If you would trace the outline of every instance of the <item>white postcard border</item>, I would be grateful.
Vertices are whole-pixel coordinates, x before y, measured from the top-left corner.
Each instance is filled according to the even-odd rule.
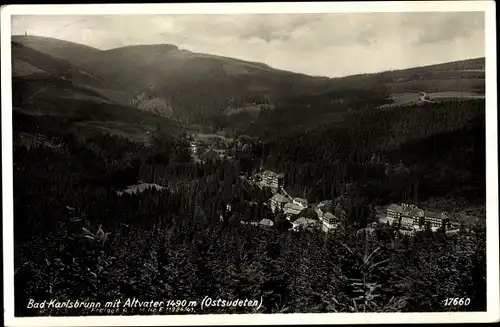
[[[496,40],[495,1],[406,1],[388,2],[357,2],[265,3],[129,4],[71,5],[12,5],[1,7],[1,59],[2,111],[1,115],[2,131],[2,174],[4,281],[4,320],[6,326],[108,326],[175,325],[207,325],[310,324],[417,323],[441,323],[492,322],[500,320],[499,251],[497,125],[496,62]],[[486,113],[487,233],[487,311],[478,313],[465,312],[441,313],[333,313],[311,314],[243,314],[239,315],[217,314],[202,315],[134,316],[50,317],[22,318],[14,317],[13,196],[12,119],[11,52],[10,42],[11,32],[11,15],[42,15],[137,14],[231,14],[264,13],[407,12],[433,11],[485,11],[486,37]]]

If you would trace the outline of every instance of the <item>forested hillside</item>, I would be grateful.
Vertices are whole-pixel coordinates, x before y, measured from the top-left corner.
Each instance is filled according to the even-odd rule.
[[[348,116],[344,124],[268,139],[253,144],[250,151],[235,154],[234,161],[210,161],[196,164],[190,160],[187,138],[163,133],[160,126],[152,135],[149,148],[123,138],[91,133],[81,134],[72,121],[62,122],[53,117],[47,120],[15,113],[15,133],[40,134],[44,142],[29,146],[21,142],[14,147],[14,195],[16,262],[17,313],[25,314],[80,315],[81,311],[36,311],[24,309],[27,299],[67,298],[112,300],[117,297],[201,299],[206,293],[219,298],[244,297],[265,299],[261,312],[349,312],[485,310],[485,232],[483,228],[462,229],[456,236],[427,230],[413,236],[397,235],[390,227],[380,226],[365,232],[355,232],[371,222],[373,204],[413,197],[415,188],[421,198],[441,195],[466,196],[467,201],[484,201],[484,110],[482,102],[455,102],[445,106],[412,108],[365,117]],[[265,204],[270,195],[240,179],[240,173],[253,170],[263,156],[267,165],[285,173],[287,189],[312,200],[331,199],[348,213],[342,228],[330,235],[317,231],[289,232]],[[160,183],[165,187],[162,191],[146,191],[139,195],[117,195],[116,191],[139,180]],[[409,176],[386,176],[384,161],[404,161],[410,169]],[[468,307],[445,307],[442,301],[451,296],[466,296],[472,300]],[[264,217],[277,223],[270,228],[241,225],[239,221],[258,221]],[[374,151],[381,156],[379,162],[371,160]],[[226,203],[232,203],[232,212],[226,210]],[[377,252],[367,261],[363,261],[371,252]],[[100,227],[106,237],[96,234]],[[433,112],[422,116],[422,111]]]

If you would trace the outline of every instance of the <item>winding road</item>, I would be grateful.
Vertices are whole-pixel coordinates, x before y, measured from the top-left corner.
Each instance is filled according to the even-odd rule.
[[[429,98],[428,94],[424,92],[420,92],[419,95],[420,95],[420,99],[423,103],[424,102],[434,103],[434,101],[430,101]]]

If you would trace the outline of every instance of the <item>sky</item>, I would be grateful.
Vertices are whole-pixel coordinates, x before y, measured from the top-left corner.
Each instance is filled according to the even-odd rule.
[[[46,36],[79,43],[105,50],[128,45],[169,43],[191,51],[212,54],[265,63],[275,68],[318,76],[337,77],[361,73],[368,73],[405,68],[485,56],[485,23],[484,12],[417,12],[411,13],[346,13],[324,14],[240,14],[138,15],[104,15],[12,16],[12,35],[23,34],[26,30],[29,35]]]

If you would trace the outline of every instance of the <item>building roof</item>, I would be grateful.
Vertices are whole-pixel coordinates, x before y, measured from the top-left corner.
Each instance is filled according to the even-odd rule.
[[[399,205],[395,204],[392,204],[388,206],[387,209],[388,210],[394,211],[397,212],[401,212],[401,208],[402,209]]]
[[[317,220],[305,218],[306,217],[301,217],[293,222],[293,226],[297,226],[302,225],[303,227],[307,227],[308,226],[317,224]]]
[[[440,219],[441,217],[440,213],[432,211],[428,211],[424,213],[427,218],[431,218]]]
[[[274,195],[271,199],[272,202],[272,200],[282,203],[289,203],[290,201],[290,200],[281,194],[278,193]]]
[[[326,219],[333,219],[338,220],[338,218],[333,214],[329,212],[328,212],[324,214],[323,218]]]
[[[277,173],[273,171],[269,170],[265,170],[265,171],[261,173],[262,177],[268,177],[275,178],[279,178],[285,176],[281,173]]]
[[[288,214],[298,215],[303,209],[304,208],[295,203],[289,202],[284,205],[284,212]]]
[[[444,212],[426,211],[425,214],[426,217],[431,218],[438,219],[449,218],[448,214],[445,212]]]
[[[409,207],[411,208],[407,208],[404,212],[406,215],[413,216],[419,216],[423,217],[424,215],[424,210],[421,209],[417,207]]]
[[[309,223],[315,223],[316,221],[316,220],[305,218],[307,217],[302,217],[298,218],[298,219],[294,221],[294,225]]]
[[[269,219],[262,219],[259,223],[259,225],[269,226],[273,226],[274,224],[274,222]]]
[[[424,216],[424,210],[421,209],[413,205],[406,204],[402,204],[401,206],[394,204],[392,204],[387,207],[387,210],[391,210],[409,216]]]
[[[302,198],[297,197],[292,200],[298,203],[302,204],[306,206],[308,203],[308,201],[307,200]]]

